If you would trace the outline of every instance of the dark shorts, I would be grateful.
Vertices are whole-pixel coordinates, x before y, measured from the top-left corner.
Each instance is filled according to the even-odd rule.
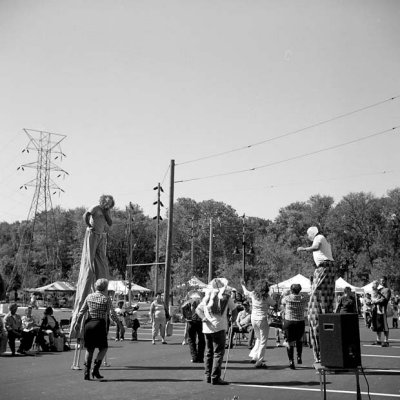
[[[382,314],[375,314],[372,320],[372,330],[375,332],[384,332],[388,331],[386,317]]]
[[[85,324],[84,337],[84,343],[86,348],[89,349],[100,348],[98,349],[108,348],[107,334],[107,330],[106,321],[103,319],[88,319]]]

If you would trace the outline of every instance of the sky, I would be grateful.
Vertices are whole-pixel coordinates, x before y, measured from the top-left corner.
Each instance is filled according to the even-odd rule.
[[[62,190],[52,194],[52,204],[65,209],[94,206],[101,194],[113,194],[118,208],[123,209],[131,202],[140,206],[146,215],[155,216],[157,193],[154,189],[159,182],[164,190],[160,199],[166,207],[169,203],[171,159],[175,161],[174,200],[187,196],[198,202],[211,199],[229,204],[240,214],[274,220],[282,207],[318,194],[332,196],[336,203],[349,193],[364,191],[380,197],[399,186],[400,112],[400,2],[396,0],[275,0],[168,0],[68,0],[0,0],[0,180],[1,194],[0,221],[13,222],[27,218],[34,195],[34,187],[25,184],[36,180],[36,169],[18,167],[38,161],[37,151],[23,152],[29,141],[26,130],[35,136],[48,131],[52,140],[59,140],[64,157],[52,160],[54,166],[69,174],[52,173],[52,178]]]

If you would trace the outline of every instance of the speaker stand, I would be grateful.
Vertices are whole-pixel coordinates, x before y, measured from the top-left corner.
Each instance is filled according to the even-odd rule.
[[[327,399],[326,392],[326,374],[354,374],[356,378],[356,400],[362,400],[361,394],[360,385],[359,373],[362,368],[361,366],[354,368],[334,368],[322,366],[320,363],[315,363],[314,366],[319,374],[321,394],[322,394],[322,399],[325,400]]]

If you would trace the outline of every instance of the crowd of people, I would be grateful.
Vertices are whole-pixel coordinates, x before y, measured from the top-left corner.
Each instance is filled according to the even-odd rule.
[[[238,339],[247,339],[250,361],[256,369],[267,369],[266,352],[270,326],[274,326],[278,345],[282,334],[283,345],[287,348],[288,368],[295,369],[297,364],[302,364],[303,344],[307,320],[309,327],[309,335],[315,363],[321,363],[318,322],[320,315],[331,312],[358,314],[357,298],[353,294],[350,287],[346,287],[334,310],[335,270],[331,247],[325,236],[315,226],[307,230],[308,239],[313,243],[309,246],[297,248],[299,252],[312,252],[315,266],[310,293],[303,293],[300,283],[293,283],[288,291],[275,295],[271,295],[268,282],[260,280],[251,289],[241,280],[242,295],[229,285],[226,278],[213,278],[205,290],[190,291],[181,307],[185,325],[185,336],[183,344],[188,344],[192,363],[204,363],[205,382],[215,385],[227,385],[222,375],[222,365],[226,350],[230,350]],[[87,282],[82,282],[81,297],[74,302],[78,306],[73,315],[73,326],[71,330],[85,348],[84,380],[101,379],[100,368],[108,349],[108,333],[111,319],[117,324],[115,341],[125,340],[125,326],[132,329],[132,340],[137,340],[137,330],[141,326],[137,316],[138,306],[127,308],[121,300],[115,310],[108,294],[108,279],[101,277],[94,282],[94,291],[84,296],[90,288]],[[7,335],[12,355],[16,353],[25,354],[35,342],[44,351],[55,350],[56,340],[66,346],[66,338],[53,314],[53,307],[47,307],[40,323],[32,315],[32,306],[28,307],[23,318],[17,313],[18,305],[11,304],[8,313],[0,324],[0,337]],[[361,308],[366,326],[376,333],[375,345],[389,347],[389,330],[388,317],[393,317],[392,327],[397,329],[399,297],[391,297],[386,277],[373,283],[372,292],[363,295]],[[105,208],[95,207],[85,217],[88,227],[86,238],[88,249],[82,257],[81,279],[88,274],[94,277],[100,274],[95,272],[104,271],[104,259],[100,244],[102,236],[97,235],[93,221],[100,218],[102,222],[97,222],[97,230],[104,229],[105,224],[111,224],[108,212],[114,203],[112,198],[103,199]],[[152,328],[151,342],[154,346],[159,335],[163,344],[167,344],[166,338],[170,316],[161,293],[157,293],[150,306],[149,317]],[[14,344],[18,338],[20,343],[17,351]]]
[[[240,336],[248,341],[250,363],[254,363],[254,368],[267,369],[266,352],[272,315],[280,314],[282,318],[282,327],[275,327],[275,332],[283,335],[283,344],[287,349],[288,367],[294,369],[302,363],[303,341],[306,328],[306,315],[310,313],[311,296],[303,292],[300,284],[294,283],[289,290],[278,296],[269,294],[268,282],[259,281],[251,291],[242,280],[243,300],[224,278],[214,278],[205,291],[196,290],[188,293],[186,300],[181,306],[182,314],[187,327],[187,341],[192,363],[204,363],[205,381],[215,385],[223,385],[228,384],[221,377],[222,365],[226,349],[234,348],[234,339]],[[126,307],[121,300],[114,309],[108,291],[108,280],[101,278],[95,284],[96,291],[87,296],[78,314],[77,324],[82,326],[84,345],[86,349],[84,369],[84,380],[93,378],[102,379],[99,370],[108,348],[108,332],[111,318],[117,326],[115,340],[123,340],[126,328],[132,328],[132,340],[137,340],[137,330],[140,325],[137,315],[138,306]],[[17,304],[11,304],[8,313],[0,323],[0,332],[7,334],[11,353],[25,354],[35,342],[43,351],[55,351],[55,338],[62,338],[64,345],[66,338],[53,314],[53,308],[47,307],[44,311],[42,319],[38,321],[32,314],[32,307],[28,306],[25,311],[25,315],[20,317]],[[362,298],[362,309],[366,326],[376,333],[378,339],[373,343],[387,348],[389,341],[388,316],[393,318],[392,329],[397,327],[399,296],[392,298],[384,276],[380,281],[374,282],[371,295],[367,293]],[[166,325],[170,317],[161,295],[157,293],[150,307],[149,315],[152,328],[152,344],[156,343],[157,335],[161,336],[161,343],[166,343]],[[337,302],[335,313],[357,313],[356,299],[348,286]],[[18,338],[19,342],[18,350],[14,344]],[[99,352],[93,362],[96,347]],[[392,311],[388,314],[390,306]]]

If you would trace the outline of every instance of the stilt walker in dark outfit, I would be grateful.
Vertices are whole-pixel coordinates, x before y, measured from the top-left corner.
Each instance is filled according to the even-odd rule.
[[[310,337],[314,355],[315,362],[320,362],[320,351],[318,325],[318,315],[322,313],[333,313],[335,282],[336,273],[333,261],[331,246],[325,237],[319,232],[317,227],[310,227],[307,231],[308,238],[312,243],[311,247],[299,247],[297,251],[304,251],[313,252],[313,256],[316,267],[314,273],[308,309],[308,317],[310,328]]]

